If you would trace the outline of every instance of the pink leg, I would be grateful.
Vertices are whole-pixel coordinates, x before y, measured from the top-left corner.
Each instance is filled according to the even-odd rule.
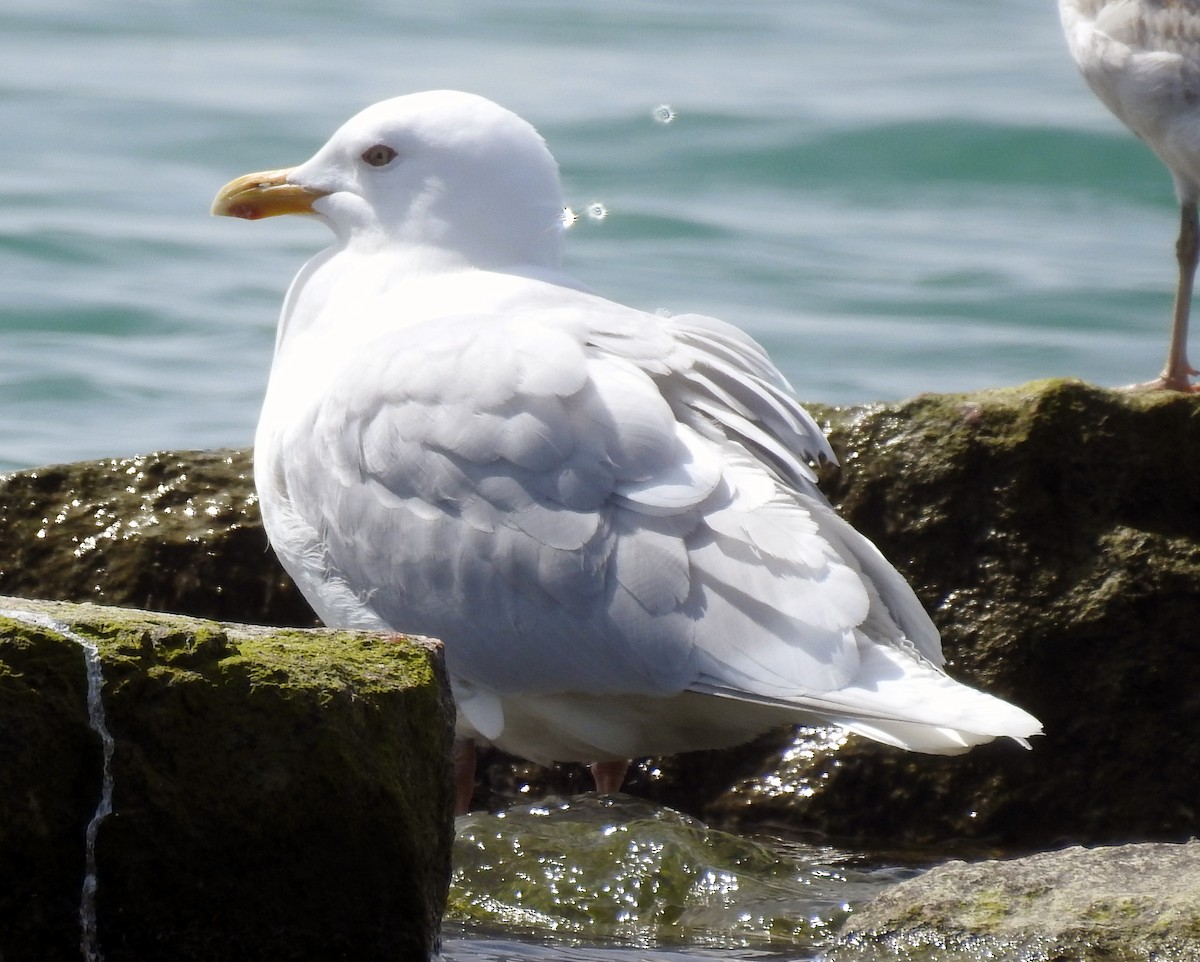
[[[469,813],[475,782],[476,755],[474,741],[467,739],[456,739],[453,748],[453,765],[455,784],[455,816]]]
[[[629,763],[625,760],[594,762],[590,766],[597,792],[603,794],[615,794],[620,792]]]
[[[1200,256],[1200,225],[1197,220],[1197,206],[1194,201],[1181,204],[1181,223],[1176,248],[1179,271],[1169,349],[1163,373],[1153,381],[1130,386],[1132,390],[1170,390],[1188,392],[1200,392],[1200,386],[1192,384],[1190,378],[1198,373],[1188,362],[1186,351],[1189,319],[1195,273]]]
[[[1165,386],[1169,389],[1189,391],[1194,389],[1190,382],[1190,376],[1197,373],[1188,362],[1186,352],[1188,325],[1194,277],[1200,256],[1200,226],[1197,221],[1197,207],[1195,202],[1182,204],[1180,234],[1176,245],[1179,270],[1179,278],[1168,358],[1162,377]]]

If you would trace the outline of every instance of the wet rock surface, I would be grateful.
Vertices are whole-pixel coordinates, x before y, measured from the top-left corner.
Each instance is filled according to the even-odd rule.
[[[684,945],[726,950],[753,949],[770,958],[819,958],[834,962],[983,962],[998,959],[1038,962],[1187,962],[1200,959],[1200,842],[1064,849],[1011,860],[950,861],[927,868],[791,841],[728,835],[672,810],[628,797],[586,794],[513,806],[497,814],[478,812],[458,818],[447,935],[470,923],[518,935],[657,946]]]
[[[826,425],[843,467],[827,473],[826,490],[847,519],[878,545],[912,584],[940,627],[952,675],[1017,703],[1042,719],[1046,732],[1029,753],[1012,743],[996,743],[957,757],[920,756],[816,731],[785,732],[730,750],[639,761],[626,783],[627,791],[728,827],[769,827],[858,847],[1017,852],[1072,842],[1185,839],[1197,831],[1193,773],[1200,762],[1200,662],[1190,657],[1189,643],[1200,613],[1200,398],[1180,395],[1128,395],[1063,380],[964,395],[930,395],[895,404],[811,409]],[[0,478],[0,592],[85,600],[96,598],[246,621],[303,624],[312,618],[264,547],[245,452],[184,453],[20,472]],[[494,753],[485,758],[475,804],[491,809],[547,792],[570,793],[591,787],[580,765],[543,769]]]
[[[913,872],[871,865],[867,859],[828,848],[770,839],[752,839],[721,832],[676,811],[626,796],[559,796],[509,808],[498,814],[476,812],[458,818],[448,922],[471,923],[533,936],[552,932],[557,936],[638,944],[684,944],[728,949],[787,945],[791,957],[816,955],[847,916],[847,902],[863,902]]]
[[[99,825],[95,840],[97,949],[108,962],[251,959],[310,960],[427,959],[436,935],[447,885],[452,834],[449,757],[452,711],[446,692],[438,645],[345,632],[264,629],[103,607],[0,598],[0,911],[0,956],[7,961],[80,958],[80,897],[85,873],[85,831],[101,793],[102,746],[89,723],[84,661],[76,636],[96,644],[103,674],[102,704],[112,739],[113,812]]]
[[[227,450],[153,454],[43,467],[0,476],[0,595],[126,606],[259,624],[315,626],[315,616],[270,552],[254,493],[250,451]]]
[[[892,887],[855,911],[842,928],[837,945],[825,956],[832,962],[919,959],[928,962],[997,958],[1129,962],[1160,959],[1187,962],[1200,959],[1200,841],[1183,844],[1143,844],[1088,849],[1076,847],[1008,861],[950,862]]]

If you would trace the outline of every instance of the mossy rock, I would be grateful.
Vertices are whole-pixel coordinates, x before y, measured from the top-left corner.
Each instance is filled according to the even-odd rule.
[[[257,624],[316,626],[316,617],[270,551],[253,486],[250,451],[223,450],[152,454],[42,467],[0,476],[0,595],[117,605]]]
[[[1200,664],[1189,651],[1200,608],[1200,397],[1175,394],[1127,394],[1067,380],[964,395],[929,395],[894,405],[820,411],[844,466],[829,491],[845,517],[878,545],[906,576],[939,626],[952,675],[1021,705],[1041,719],[1046,731],[1027,753],[1011,743],[993,743],[962,757],[940,758],[901,753],[854,738],[835,753],[805,757],[782,745],[779,765],[742,783],[714,804],[714,810],[736,819],[783,821],[835,837],[916,846],[991,845],[1016,852],[1071,841],[1091,843],[1188,839],[1200,828],[1194,801],[1200,745],[1191,733],[1200,729]],[[785,790],[800,776],[815,790],[807,799]]]
[[[847,897],[865,898],[895,881],[891,872],[875,872],[856,859],[822,847],[766,843],[721,832],[678,812],[624,795],[552,797],[496,814],[477,812],[459,817],[448,921],[508,932],[643,944],[686,944],[729,949],[787,945],[789,957],[813,958],[847,914]]]
[[[839,934],[839,941],[826,955],[830,962],[868,962],[906,959],[927,962],[970,962],[990,958],[1056,959],[1065,962],[1149,962],[1158,958],[1179,962],[1200,962],[1200,841],[1183,844],[1141,844],[1087,849],[1076,847],[1007,861],[949,862],[891,888],[853,912]]]
[[[1200,764],[1200,743],[1189,735],[1200,727],[1200,665],[1187,651],[1200,608],[1200,396],[1128,394],[1061,379],[963,395],[926,395],[899,403],[810,408],[827,429],[842,466],[824,482],[832,501],[907,577],[941,629],[953,676],[1013,701],[1042,719],[1047,732],[1028,753],[1011,743],[993,744],[954,758],[912,755],[864,741],[808,732],[775,734],[736,749],[640,761],[626,785],[633,793],[727,826],[774,826],[850,845],[1027,850],[1058,843],[1185,839],[1200,829],[1191,774]],[[267,548],[252,489],[248,452],[183,452],[40,469],[0,477],[0,592],[76,600],[104,600],[250,622],[309,624],[312,617]],[[592,782],[580,765],[545,769],[492,752],[485,757],[475,803],[489,809],[542,794],[584,791]]]
[[[99,824],[95,847],[97,942],[106,962],[233,959],[312,960],[427,959],[434,945],[448,883],[452,825],[449,763],[452,717],[437,644],[347,632],[253,628],[119,609],[0,598],[0,879],[0,956],[7,961],[78,959],[86,827],[100,799],[102,749],[89,723],[82,637],[97,647],[103,674],[102,705],[113,740],[113,812]]]

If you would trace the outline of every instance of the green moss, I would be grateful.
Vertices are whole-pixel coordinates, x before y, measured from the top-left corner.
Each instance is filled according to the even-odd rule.
[[[968,928],[973,931],[984,934],[995,931],[1013,912],[1011,893],[999,888],[981,890],[967,898],[962,908],[961,917]]]
[[[1173,938],[1192,941],[1196,946],[1200,946],[1200,908],[1193,907],[1188,911],[1173,910],[1154,912],[1146,927],[1147,934],[1153,936],[1169,935]]]
[[[279,959],[427,957],[434,936],[448,880],[451,821],[450,761],[451,715],[436,645],[346,632],[260,629],[85,606],[13,602],[48,614],[97,644],[104,671],[103,704],[114,739],[114,816],[103,824],[98,842],[101,947],[109,961],[156,957],[154,946],[168,940],[183,958],[208,959],[267,955]],[[11,620],[0,622],[0,682],[15,676],[28,689],[32,673],[11,654],[29,647],[54,652],[82,682],[83,663],[77,646],[42,628]],[[71,757],[90,772],[100,757],[87,726],[82,683],[63,692],[85,737]],[[52,957],[36,951],[17,951],[4,935],[18,910],[0,895],[0,953],[17,957]],[[54,773],[66,760],[62,751],[39,739],[28,761]],[[71,802],[85,824],[95,805],[98,788],[93,782]],[[60,831],[51,843],[77,860],[83,852],[81,839]],[[72,866],[70,890],[76,910],[81,872]],[[0,791],[0,803],[11,812],[14,795]],[[0,827],[0,869],[5,869],[4,830]],[[0,703],[0,730],[13,721]],[[36,707],[46,702],[36,694],[25,700]]]

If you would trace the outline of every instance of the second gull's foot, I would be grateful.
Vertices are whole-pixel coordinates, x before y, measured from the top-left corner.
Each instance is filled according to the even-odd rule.
[[[1150,381],[1124,386],[1116,389],[1123,392],[1136,393],[1159,391],[1172,391],[1184,393],[1200,393],[1200,384],[1193,384],[1186,375],[1170,377],[1164,374]]]

